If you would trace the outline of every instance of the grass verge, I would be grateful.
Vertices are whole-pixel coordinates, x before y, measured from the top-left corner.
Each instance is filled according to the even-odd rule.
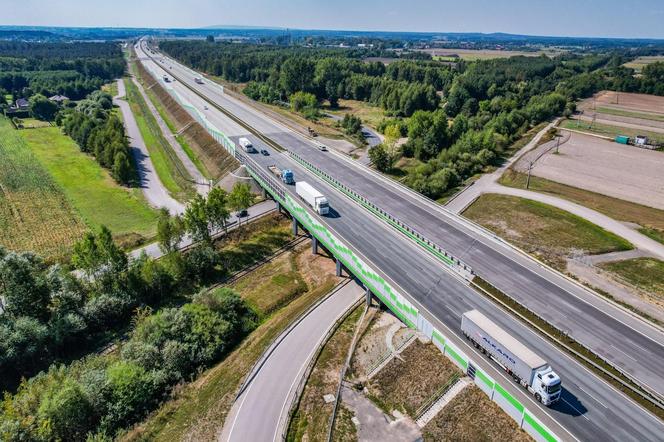
[[[664,210],[654,208],[570,186],[535,176],[531,176],[529,189],[535,191],[560,197],[597,211],[616,220],[639,224],[645,229],[640,231],[651,238],[664,243]],[[526,175],[509,169],[499,180],[500,184],[510,187],[519,188],[525,188],[526,180]]]
[[[172,196],[180,201],[185,201],[192,197],[195,193],[191,178],[186,171],[170,145],[165,138],[160,128],[138,89],[131,79],[124,79],[127,94],[127,98],[148,151],[156,172],[160,180]]]
[[[646,113],[647,112],[630,111],[608,107],[598,107],[596,111],[600,113],[618,116],[622,116],[636,118],[651,120],[656,121],[664,121],[664,115],[660,114]]]
[[[480,224],[545,262],[563,272],[566,267],[566,257],[573,253],[599,254],[633,249],[632,245],[622,238],[582,218],[552,206],[535,201],[512,196],[493,194],[483,194],[462,215]]]
[[[115,182],[107,170],[103,169],[93,158],[81,152],[75,142],[56,127],[20,131],[20,134],[39,161],[48,171],[55,181],[62,189],[67,198],[89,226],[95,228],[103,224],[110,228],[117,240],[125,245],[135,245],[155,235],[157,212],[150,207],[145,200],[140,189],[122,187]]]
[[[326,403],[322,397],[327,394],[335,394],[338,386],[339,376],[347,355],[357,323],[365,307],[362,305],[355,308],[352,312],[339,326],[322,349],[311,372],[290,423],[286,440],[290,441],[311,440],[326,440],[330,420],[335,403]],[[342,423],[343,428],[347,426]]]
[[[644,290],[655,295],[662,301],[664,301],[664,261],[651,258],[637,258],[627,260],[603,263],[599,266],[617,275],[621,278],[640,289]]]
[[[651,131],[620,126],[618,121],[615,125],[604,124],[595,122],[591,124],[590,122],[579,120],[571,120],[567,119],[560,122],[560,127],[585,132],[592,134],[606,136],[612,138],[621,135],[632,137],[639,135],[644,135],[651,139],[664,144],[664,134]]]
[[[644,395],[649,396],[647,392],[643,391],[640,387],[591,351],[576,341],[570,336],[547,322],[486,281],[477,276],[473,279],[472,286],[489,299],[501,307],[507,309],[523,322],[542,335],[552,343],[601,378],[661,419],[664,419],[664,409],[658,406],[635,391],[641,391]]]

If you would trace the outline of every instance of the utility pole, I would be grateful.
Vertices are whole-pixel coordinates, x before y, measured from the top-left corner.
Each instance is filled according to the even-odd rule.
[[[560,136],[561,135],[556,135],[557,144],[556,145],[556,152],[554,153],[558,154],[559,152]]]
[[[527,178],[526,189],[529,189],[529,185],[531,174],[531,170],[533,166],[533,162],[531,160],[529,164]]]

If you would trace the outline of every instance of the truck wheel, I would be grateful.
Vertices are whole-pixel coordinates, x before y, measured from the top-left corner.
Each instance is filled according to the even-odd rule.
[[[538,393],[536,393],[535,396],[536,400],[541,403],[542,402],[541,399],[541,395]]]

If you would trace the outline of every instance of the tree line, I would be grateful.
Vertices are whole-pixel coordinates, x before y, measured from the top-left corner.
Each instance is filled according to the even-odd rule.
[[[115,180],[124,185],[135,184],[137,173],[123,125],[119,118],[112,114],[112,97],[108,93],[101,91],[95,91],[76,104],[75,108],[68,108],[57,114],[56,123],[62,126],[63,130],[76,141],[82,151],[93,155],[100,165],[110,170]]]
[[[184,41],[167,41],[160,43],[160,48],[181,61],[195,68],[234,82],[249,82],[244,92],[253,99],[268,102],[287,102],[293,94],[301,92],[314,94],[318,102],[328,101],[333,108],[341,98],[368,101],[396,115],[410,116],[416,109],[434,110],[440,101],[436,91],[444,89],[453,80],[454,72],[449,66],[437,62],[404,60],[393,63],[386,68],[381,62],[364,62],[360,57],[366,53],[347,50],[292,48],[265,45],[217,43]]]
[[[226,262],[211,238],[215,232],[226,227],[231,210],[244,210],[253,199],[247,184],[237,184],[230,194],[219,188],[212,189],[206,197],[199,196],[189,204],[183,216],[171,216],[165,208],[160,213],[157,238],[165,256],[158,261],[143,255],[133,261],[114,243],[111,232],[105,227],[89,233],[75,245],[72,263],[79,273],[75,276],[59,265],[48,265],[33,253],[15,253],[0,249],[0,345],[0,389],[16,392],[6,395],[0,409],[0,440],[85,440],[95,434],[103,439],[140,420],[163,400],[174,385],[191,379],[204,368],[219,360],[257,325],[258,315],[230,290],[204,291],[189,299],[186,295],[233,271],[234,263]],[[121,333],[131,323],[133,327],[117,352],[107,355],[89,356],[69,364],[65,363],[89,352]],[[186,233],[199,242],[186,251],[179,251],[177,246]],[[184,298],[191,300],[178,307],[167,307]],[[152,307],[164,306],[153,314]],[[30,406],[22,406],[29,396]]]
[[[119,45],[115,43],[36,43],[0,41],[0,92],[12,94],[13,98],[28,98],[35,94],[50,96],[58,94],[64,95],[74,100],[79,100],[109,81],[122,76],[125,70],[125,63]]]

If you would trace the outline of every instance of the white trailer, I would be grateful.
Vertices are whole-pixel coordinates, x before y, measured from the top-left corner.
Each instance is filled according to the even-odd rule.
[[[296,187],[296,193],[320,215],[326,215],[329,211],[329,206],[326,198],[318,191],[306,182],[302,181],[295,183]]]
[[[252,153],[256,152],[256,150],[249,139],[245,137],[239,137],[238,141],[243,150],[248,153]]]
[[[463,333],[475,346],[494,360],[542,403],[547,406],[559,400],[561,392],[561,380],[545,360],[540,357],[477,310],[471,310],[462,315],[461,329]]]

